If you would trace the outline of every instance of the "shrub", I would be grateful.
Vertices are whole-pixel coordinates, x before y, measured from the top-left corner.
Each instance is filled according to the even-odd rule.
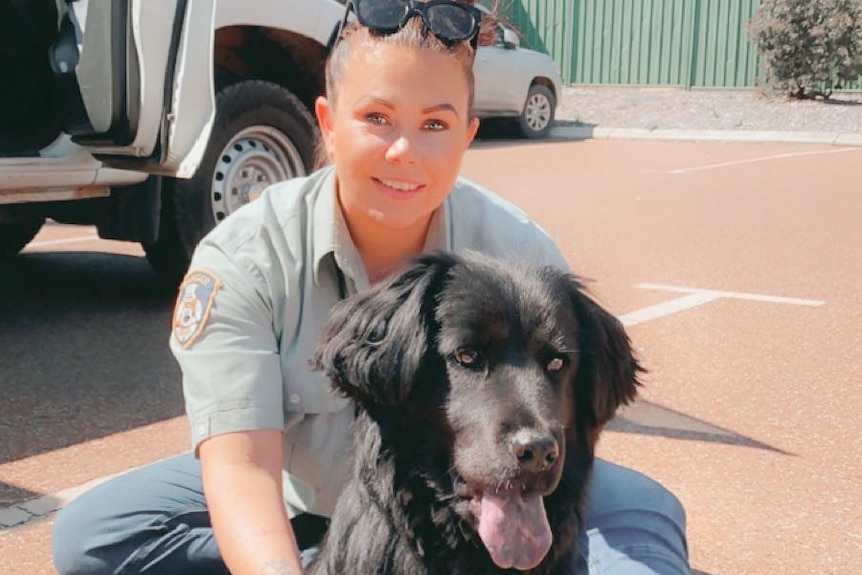
[[[862,76],[862,0],[763,0],[749,26],[749,33],[756,44],[762,61],[766,87],[797,98],[829,98],[833,91],[857,80]]]

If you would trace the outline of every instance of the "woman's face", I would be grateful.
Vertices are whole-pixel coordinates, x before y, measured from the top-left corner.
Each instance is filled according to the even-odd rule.
[[[416,49],[361,40],[353,46],[333,103],[319,97],[316,108],[324,144],[337,172],[339,200],[348,224],[396,230],[418,225],[426,225],[433,211],[439,207],[451,189],[460,168],[463,155],[476,133],[478,122],[469,117],[467,80],[461,63],[452,56],[425,49]]]

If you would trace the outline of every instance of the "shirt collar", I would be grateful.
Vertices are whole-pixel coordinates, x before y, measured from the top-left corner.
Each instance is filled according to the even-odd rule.
[[[423,250],[424,253],[440,250],[451,251],[452,247],[451,228],[451,203],[450,196],[447,196],[440,208],[437,209],[432,216]]]
[[[336,231],[336,215],[340,215],[340,210],[337,210],[335,183],[335,171],[331,165],[323,169],[329,172],[322,179],[319,190],[313,197],[313,204],[311,210],[313,268],[314,280],[315,285],[319,285],[320,270],[325,263],[331,260],[330,255],[334,256],[338,242]]]

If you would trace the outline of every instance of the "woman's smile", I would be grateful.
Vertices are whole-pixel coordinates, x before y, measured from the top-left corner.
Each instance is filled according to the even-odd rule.
[[[402,196],[409,197],[419,192],[425,187],[424,185],[408,181],[385,178],[372,178],[374,182],[386,192],[395,192],[396,196]]]

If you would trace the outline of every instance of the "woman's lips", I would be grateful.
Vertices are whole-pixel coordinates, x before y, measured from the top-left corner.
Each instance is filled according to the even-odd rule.
[[[390,193],[401,196],[408,195],[412,195],[422,190],[426,186],[408,181],[380,178],[373,178],[373,181],[381,188]]]

